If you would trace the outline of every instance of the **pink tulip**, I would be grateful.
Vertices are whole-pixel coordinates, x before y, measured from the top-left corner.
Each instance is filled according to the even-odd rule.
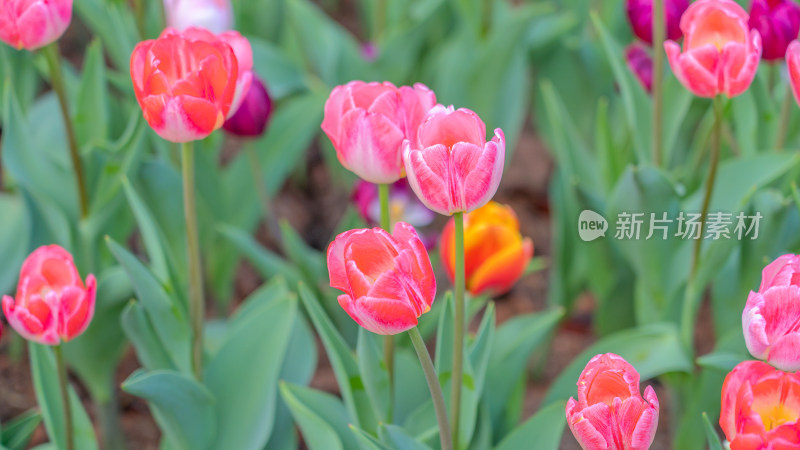
[[[721,391],[721,409],[719,423],[730,445],[730,450],[784,450],[800,448],[800,378],[799,374],[780,371],[760,361],[744,361],[736,366],[726,377]]]
[[[416,141],[417,129],[428,111],[436,102],[435,94],[425,86],[419,83],[411,87],[403,86],[399,88],[388,82],[380,83],[374,82],[352,81],[345,85],[334,88],[326,102],[324,118],[321,127],[331,141],[343,166],[365,180],[377,184],[392,183],[405,176],[402,158],[402,145],[405,138]]]
[[[272,101],[266,88],[262,81],[255,75],[247,94],[236,112],[224,123],[223,128],[228,132],[235,135],[243,137],[256,137],[261,136],[264,132],[272,111]]]
[[[0,40],[17,49],[35,50],[55,41],[61,37],[71,22],[73,0],[0,0]]]
[[[252,48],[250,42],[237,31],[226,31],[216,35],[208,30],[196,27],[191,27],[180,33],[187,38],[194,41],[203,41],[211,43],[217,41],[221,41],[229,45],[232,49],[237,60],[238,66],[238,75],[236,81],[236,87],[231,106],[226,118],[231,118],[238,110],[244,100],[245,95],[249,92],[253,77],[253,57]]]
[[[408,330],[417,325],[419,316],[429,311],[436,294],[436,281],[427,251],[413,227],[403,222],[395,224],[392,235],[380,228],[351,230],[337,236],[327,249],[327,260],[331,286],[344,292],[338,298],[340,305],[359,325],[374,333],[386,335],[394,335]]]
[[[800,370],[800,316],[800,255],[784,255],[765,267],[762,273],[762,282],[758,292],[750,292],[742,316],[742,321],[746,345],[751,354],[756,358],[764,360],[781,370],[792,371]]]
[[[416,194],[429,209],[444,215],[472,211],[488,203],[497,191],[502,175],[505,156],[505,139],[502,129],[495,129],[495,135],[489,143],[485,141],[486,134],[485,125],[478,115],[467,109],[454,110],[452,106],[448,107],[438,105],[429,112],[418,131],[418,145],[408,140],[404,145],[404,160],[409,183]]]
[[[800,43],[796,40],[791,42],[787,49],[786,55],[786,59],[789,76],[790,85],[795,99],[798,104],[800,104]]]
[[[639,390],[639,375],[635,368],[618,355],[608,353],[597,355],[590,360],[578,379],[578,402],[571,398],[567,401],[566,412],[568,426],[579,443],[584,450],[647,450],[652,443],[657,429],[659,414],[659,402],[651,385],[645,389],[643,398]]]
[[[652,59],[646,48],[637,42],[628,46],[625,51],[625,57],[629,68],[648,93],[652,92],[653,63]]]
[[[652,13],[653,9],[653,0],[626,0],[626,7],[627,16],[634,34],[640,39],[650,45],[653,45],[652,31],[653,17]],[[689,0],[665,0],[664,4],[666,24],[666,39],[678,40],[683,35],[679,26],[681,16],[685,12],[689,5]]]
[[[207,29],[216,34],[233,29],[233,13],[230,0],[164,0],[164,9],[166,14],[167,26],[182,31],[192,27],[199,27]]]
[[[88,275],[85,286],[69,253],[58,245],[42,246],[29,255],[22,265],[15,299],[5,295],[2,300],[2,309],[11,327],[28,340],[47,345],[55,345],[74,339],[86,330],[94,314],[96,290],[96,282],[93,275]]]
[[[681,28],[685,36],[682,53],[679,45],[673,41],[664,42],[664,47],[673,71],[681,83],[696,96],[710,98],[720,94],[730,97],[734,97],[742,93],[750,86],[759,64],[762,48],[761,38],[758,31],[749,29],[747,13],[734,0],[698,0],[690,6],[681,18]]]
[[[759,32],[763,41],[763,59],[767,61],[778,61],[784,58],[788,46],[791,41],[797,38],[800,31],[800,6],[793,0],[753,0],[750,11],[749,26]]]

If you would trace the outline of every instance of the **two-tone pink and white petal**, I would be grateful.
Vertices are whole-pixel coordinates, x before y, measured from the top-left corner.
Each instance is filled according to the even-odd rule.
[[[788,286],[775,286],[768,289],[763,293],[751,292],[743,314],[743,327],[746,345],[751,354],[755,357],[766,361],[779,369],[786,371],[800,371],[800,287],[793,285]]]

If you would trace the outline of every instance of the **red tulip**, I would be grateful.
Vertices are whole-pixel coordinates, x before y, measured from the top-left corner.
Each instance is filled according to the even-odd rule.
[[[418,144],[408,140],[404,144],[404,160],[409,183],[416,194],[429,209],[444,215],[472,211],[488,203],[497,191],[502,175],[505,157],[505,138],[502,129],[495,129],[495,136],[487,143],[485,123],[472,111],[464,108],[456,110],[451,106],[438,105],[431,109],[418,130]]]
[[[731,450],[761,450],[796,449],[800,448],[800,384],[799,374],[780,371],[761,361],[746,361],[739,364],[726,376],[721,392],[721,410],[719,423],[730,445]]]
[[[425,247],[412,226],[400,221],[395,226],[392,235],[380,228],[351,230],[337,236],[327,249],[327,260],[331,286],[344,292],[338,298],[340,305],[359,325],[372,332],[385,335],[393,335],[409,330],[417,325],[419,316],[429,311],[436,292],[436,282],[430,260]]]
[[[71,22],[73,2],[72,0],[0,0],[0,40],[18,49],[34,50],[45,46],[55,41],[61,37]]]
[[[800,31],[800,6],[792,0],[753,0],[749,16],[749,26],[759,32],[763,41],[763,59],[767,61],[775,61],[782,60],[785,56],[787,48],[791,41],[797,38]]]
[[[210,41],[194,39],[173,29],[166,29],[157,40],[150,40],[139,43],[132,53],[130,70],[136,97],[148,123],[162,138],[174,142],[187,142],[204,138],[222,126],[234,99],[239,75],[237,59],[230,45],[219,39]]]
[[[646,387],[643,398],[639,390],[639,375],[635,368],[618,355],[609,353],[597,355],[590,360],[578,379],[578,402],[570,398],[565,409],[569,428],[584,450],[647,450],[652,443],[657,429],[659,413],[659,403],[655,393],[651,386]]]
[[[343,166],[365,180],[377,184],[392,183],[405,176],[402,155],[402,144],[405,139],[416,140],[417,130],[426,113],[436,104],[435,94],[425,86],[418,83],[412,87],[404,86],[398,88],[388,82],[380,83],[374,82],[352,81],[345,85],[334,88],[325,105],[325,113],[321,127],[332,143]]]
[[[720,94],[730,97],[734,97],[744,92],[750,85],[754,77],[760,61],[762,47],[761,38],[757,30],[751,30],[748,24],[748,14],[734,0],[698,0],[689,7],[681,18],[681,28],[685,36],[682,51],[680,46],[674,41],[665,42],[664,47],[673,71],[680,82],[689,90],[697,96],[710,98]]]
[[[29,255],[22,265],[16,297],[4,296],[2,300],[2,308],[9,324],[21,335],[28,340],[47,345],[57,345],[71,340],[83,333],[88,326],[94,314],[96,290],[96,281],[93,275],[88,275],[85,286],[69,253],[58,245],[42,246]]]

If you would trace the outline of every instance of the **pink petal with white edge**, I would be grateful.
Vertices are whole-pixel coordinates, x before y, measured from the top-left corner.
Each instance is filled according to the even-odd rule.
[[[753,357],[764,360],[767,356],[769,347],[769,341],[766,331],[766,321],[761,312],[761,307],[764,303],[763,295],[755,292],[751,292],[748,297],[747,304],[743,312],[742,319],[743,332],[745,340],[746,346]]]
[[[767,361],[775,367],[783,371],[792,372],[800,370],[800,333],[796,332],[779,337],[770,347]]]
[[[344,116],[341,123],[342,131],[337,154],[342,164],[364,180],[377,184],[387,184],[395,182],[402,177],[404,171],[401,150],[404,137],[402,131],[386,117],[381,114],[371,114],[359,108],[350,111]]]
[[[762,48],[762,44],[760,34],[755,30],[751,30],[750,41],[746,46],[738,43],[730,43],[725,45],[721,57],[721,77],[724,79],[721,87],[723,93],[731,98],[739,95],[748,89],[754,78],[761,60]]]
[[[499,186],[504,168],[505,156],[505,139],[502,130],[496,129],[494,138],[484,146],[475,164],[465,175],[463,186],[464,211],[469,212],[483,206],[493,198]],[[454,164],[461,162],[455,145],[452,154]],[[458,173],[458,168],[454,172]]]
[[[449,176],[449,156],[448,148],[443,145],[437,145],[421,150],[411,150],[407,140],[405,144],[404,159],[407,177],[410,186],[423,204],[429,209],[443,215],[451,215],[457,211],[452,201],[451,190],[448,178],[443,178]]]
[[[682,54],[679,45],[672,41],[666,41],[664,47],[670,65],[675,75],[682,84],[695,95],[702,97],[710,98],[714,96],[718,93],[718,80],[714,73],[709,70],[707,58],[718,58],[718,53],[715,47],[709,46],[692,50]],[[700,62],[702,61],[707,63],[705,65]]]
[[[327,250],[327,263],[330,281],[330,286],[345,292],[350,292],[350,286],[346,271],[344,251],[348,239],[352,234],[367,231],[365,230],[350,230],[343,233],[339,234],[329,246]]]
[[[348,314],[362,326],[373,333],[385,335],[394,335],[408,330],[416,326],[418,322],[416,314],[407,303],[400,301],[391,299],[368,297],[362,297],[352,302]]]
[[[793,40],[787,49],[786,58],[791,87],[796,101],[800,105],[800,42]]]

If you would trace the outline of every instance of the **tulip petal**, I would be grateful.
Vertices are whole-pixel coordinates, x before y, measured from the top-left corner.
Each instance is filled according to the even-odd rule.
[[[437,145],[420,150],[410,150],[406,142],[406,151],[404,155],[405,166],[409,184],[425,206],[434,211],[443,215],[451,215],[456,211],[451,194],[451,189],[449,183],[449,155],[448,148],[443,145]]]
[[[402,131],[384,115],[367,113],[364,109],[358,108],[352,110],[345,114],[341,121],[341,133],[337,148],[337,155],[340,161],[347,169],[352,171],[367,181],[377,184],[388,184],[397,181],[402,175],[402,162],[401,149],[404,137]]]
[[[402,301],[392,299],[368,297],[362,297],[352,303],[351,308],[348,312],[360,325],[368,330],[377,334],[388,335],[395,335],[413,328],[418,323],[416,314],[408,304]]]
[[[786,371],[796,371],[800,370],[800,333],[795,332],[781,336],[770,347],[767,361],[778,369]]]
[[[468,289],[474,296],[486,292],[490,292],[494,295],[500,295],[506,293],[514,284],[524,272],[533,252],[533,242],[529,239],[525,239],[520,245],[508,247],[493,255],[484,262],[472,275],[468,282]]]
[[[330,281],[330,286],[345,292],[349,292],[350,286],[347,276],[347,270],[345,266],[345,257],[344,252],[349,237],[355,233],[361,232],[364,230],[349,230],[337,236],[327,249],[327,264]]]

